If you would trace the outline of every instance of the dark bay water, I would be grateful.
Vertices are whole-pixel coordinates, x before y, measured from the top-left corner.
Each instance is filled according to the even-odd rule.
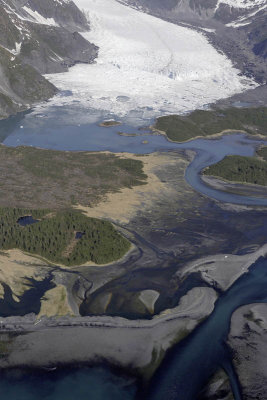
[[[0,380],[0,392],[3,396],[2,399],[15,400],[130,400],[134,399],[136,391],[133,379],[120,377],[107,369],[101,368],[89,368],[77,369],[73,369],[53,371],[30,371],[14,370],[2,372]]]

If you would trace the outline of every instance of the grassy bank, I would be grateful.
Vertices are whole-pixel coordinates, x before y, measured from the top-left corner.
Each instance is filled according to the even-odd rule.
[[[155,130],[164,131],[169,139],[173,141],[182,142],[192,139],[199,136],[202,137],[213,135],[221,132],[225,130],[240,130],[245,131],[251,134],[256,134],[267,135],[266,121],[267,119],[267,107],[262,107],[258,108],[244,108],[246,109],[231,108],[223,110],[213,110],[209,111],[199,110],[193,112],[186,116],[172,115],[158,118],[155,125]]]
[[[99,264],[105,264],[120,259],[130,248],[130,243],[116,231],[112,224],[106,221],[90,218],[77,211],[70,210],[60,211],[54,213],[49,210],[36,210],[9,208],[2,208],[0,211],[0,250],[8,250],[16,248],[29,253],[43,257],[53,263],[58,263],[70,266],[75,265],[79,265],[89,261]],[[17,222],[19,218],[31,215],[37,222],[26,226],[22,226]],[[77,232],[82,233],[80,238],[76,237]]]
[[[231,156],[227,156],[221,161],[216,164],[211,166],[204,170],[204,175],[208,175],[213,176],[224,179],[228,181],[255,184],[265,186],[267,186],[267,162],[263,160],[253,157]],[[263,156],[267,158],[267,152],[265,147]],[[263,153],[263,149],[259,152],[259,153]]]

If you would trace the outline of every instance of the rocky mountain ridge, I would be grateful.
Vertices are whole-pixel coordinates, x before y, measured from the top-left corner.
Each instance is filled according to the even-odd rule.
[[[78,32],[91,29],[85,16],[71,0],[0,0],[0,117],[4,118],[14,113],[28,108],[34,103],[47,99],[55,94],[57,89],[44,78],[42,74],[63,72],[76,63],[92,63],[97,55],[97,47],[85,40]]]
[[[168,13],[172,13],[172,15],[178,15],[181,20],[187,20],[191,19],[192,21],[201,20],[210,20],[214,19],[225,24],[235,23],[240,25],[244,25],[248,22],[250,18],[267,8],[266,0],[236,0],[238,1],[230,0],[166,0],[163,2],[160,0],[119,0],[120,2],[136,8],[142,8],[145,12],[149,11],[160,12],[164,15],[168,15]]]

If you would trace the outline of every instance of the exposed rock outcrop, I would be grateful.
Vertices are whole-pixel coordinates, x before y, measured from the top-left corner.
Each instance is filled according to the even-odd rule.
[[[56,88],[41,76],[41,74],[63,72],[76,63],[92,63],[97,55],[97,47],[85,40],[78,32],[90,29],[87,19],[71,0],[0,0],[0,74],[1,78],[0,87],[0,118],[26,109],[36,102],[47,99],[56,93]]]

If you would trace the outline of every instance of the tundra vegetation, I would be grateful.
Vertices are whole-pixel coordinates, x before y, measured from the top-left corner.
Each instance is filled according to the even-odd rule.
[[[88,207],[93,205],[104,199],[107,193],[120,191],[124,187],[131,188],[135,186],[146,184],[146,176],[143,171],[142,157],[122,157],[109,153],[71,152],[45,150],[29,147],[23,147],[11,148],[0,145],[0,206],[4,207],[35,208],[68,208],[76,204]]]

